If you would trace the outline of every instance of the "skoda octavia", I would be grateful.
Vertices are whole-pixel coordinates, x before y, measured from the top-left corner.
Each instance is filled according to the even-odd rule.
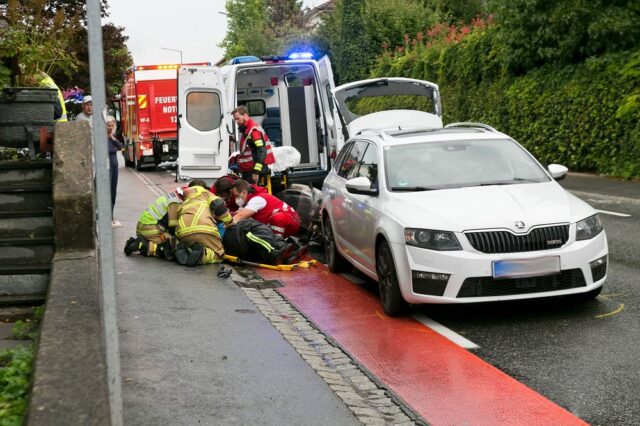
[[[363,128],[344,145],[324,183],[321,208],[326,260],[333,273],[350,264],[378,282],[383,310],[390,315],[400,314],[407,304],[485,302],[580,294],[586,297],[595,297],[600,293],[607,274],[608,247],[605,233],[596,210],[564,189],[556,182],[566,176],[567,168],[553,164],[545,168],[525,149],[510,137],[483,124],[457,123],[442,128],[380,130]]]

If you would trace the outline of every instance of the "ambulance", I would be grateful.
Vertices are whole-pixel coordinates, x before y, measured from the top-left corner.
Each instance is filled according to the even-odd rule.
[[[183,179],[215,179],[227,173],[229,154],[239,149],[240,133],[230,113],[236,106],[243,105],[247,107],[250,116],[263,128],[273,147],[287,146],[294,147],[300,154],[300,163],[289,171],[289,183],[311,184],[320,188],[334,158],[346,140],[362,129],[390,123],[422,127],[428,126],[443,127],[438,88],[435,84],[419,80],[400,78],[382,78],[349,83],[335,88],[330,59],[326,56],[316,61],[310,53],[295,53],[288,56],[272,56],[260,58],[249,56],[234,58],[222,67],[181,66],[178,73],[178,175]],[[359,99],[378,96],[424,97],[427,112],[413,112],[400,109],[363,113],[357,109]]]

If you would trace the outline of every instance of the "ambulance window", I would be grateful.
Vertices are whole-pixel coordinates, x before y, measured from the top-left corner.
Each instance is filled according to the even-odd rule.
[[[243,105],[247,107],[248,112],[250,116],[262,116],[266,114],[266,106],[264,100],[242,100],[238,101],[238,105]]]
[[[191,92],[187,95],[186,104],[186,117],[187,121],[191,126],[200,131],[208,131],[216,129],[220,126],[222,117],[220,99],[219,94],[214,92]]]

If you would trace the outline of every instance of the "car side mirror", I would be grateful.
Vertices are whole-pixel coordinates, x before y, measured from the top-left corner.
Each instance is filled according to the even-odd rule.
[[[557,181],[563,180],[566,176],[568,172],[568,168],[562,165],[556,164],[551,164],[548,166],[548,170],[552,178]]]
[[[378,195],[379,192],[377,188],[372,188],[372,184],[370,180],[366,177],[361,176],[351,179],[346,182],[346,188],[349,193],[356,194],[369,195],[373,196]]]

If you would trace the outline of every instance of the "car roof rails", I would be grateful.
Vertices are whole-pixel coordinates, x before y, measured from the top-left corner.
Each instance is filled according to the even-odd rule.
[[[383,139],[386,139],[387,135],[387,133],[383,130],[375,128],[366,128],[359,130],[355,136],[365,133],[365,132],[374,133],[378,135]]]
[[[491,132],[498,133],[498,131],[492,127],[488,125],[483,123],[473,122],[454,122],[456,123],[451,123],[444,126],[444,128],[462,127],[465,128],[479,128],[490,131]]]

